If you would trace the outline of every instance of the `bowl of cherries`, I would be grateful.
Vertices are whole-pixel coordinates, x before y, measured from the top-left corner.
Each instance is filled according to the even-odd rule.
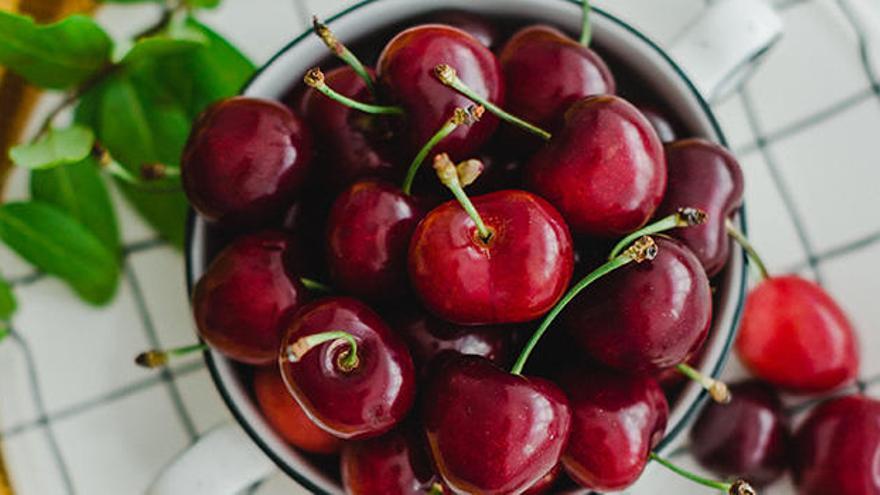
[[[213,104],[194,125],[181,162],[182,180],[194,211],[189,227],[188,272],[194,316],[210,371],[223,398],[249,436],[282,470],[316,493],[382,494],[437,493],[522,494],[622,490],[636,482],[648,464],[673,468],[662,452],[706,399],[727,402],[730,392],[716,380],[731,347],[745,290],[745,256],[732,239],[743,239],[743,176],[704,100],[679,67],[654,44],[618,18],[565,0],[522,0],[493,2],[376,0],[359,4],[292,42],[265,67],[239,96]],[[748,483],[702,481],[706,486],[737,494],[752,493]]]

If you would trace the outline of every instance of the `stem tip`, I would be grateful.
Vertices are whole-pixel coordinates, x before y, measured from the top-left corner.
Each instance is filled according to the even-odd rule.
[[[714,401],[720,404],[727,404],[731,402],[732,396],[728,387],[724,382],[717,380],[713,380],[707,391]]]
[[[447,64],[439,64],[434,67],[434,72],[436,76],[444,85],[451,86],[454,82],[457,77],[457,73],[454,68]]]
[[[696,226],[705,223],[708,215],[704,210],[692,207],[684,207],[678,209],[678,213],[687,226]]]
[[[750,484],[743,480],[738,480],[733,483],[728,491],[729,495],[757,495],[756,491]]]
[[[315,67],[308,70],[303,79],[305,84],[313,88],[318,88],[325,85],[325,80],[324,75],[320,68]]]
[[[643,236],[635,241],[625,252],[634,262],[639,263],[652,260],[656,257],[659,251],[655,241],[649,236]]]
[[[139,366],[146,368],[153,369],[165,366],[168,361],[168,357],[165,352],[158,350],[149,350],[151,351],[146,351],[136,356],[135,363]]]

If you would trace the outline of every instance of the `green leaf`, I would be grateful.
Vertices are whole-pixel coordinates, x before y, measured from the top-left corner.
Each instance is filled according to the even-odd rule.
[[[38,26],[31,18],[7,12],[0,11],[0,64],[22,76],[35,85],[48,88],[63,89],[79,85],[100,71],[108,64],[113,42],[100,26],[87,16],[72,15],[56,23]]]
[[[9,320],[17,308],[17,302],[13,293],[12,288],[6,280],[0,275],[0,326],[2,326],[2,322]]]
[[[47,169],[73,163],[80,162],[90,155],[94,144],[94,133],[86,127],[79,125],[74,125],[68,128],[59,130],[51,129],[35,142],[16,146],[9,150],[9,157],[16,165],[32,169]]]
[[[179,54],[194,50],[207,44],[207,37],[198,30],[191,27],[186,24],[172,24],[166,32],[162,34],[148,37],[137,40],[131,48],[122,58],[120,63],[128,65],[136,64],[145,61],[150,61],[162,57]]]
[[[221,2],[221,0],[185,0],[186,5],[195,8],[214,8],[218,6]]]
[[[97,237],[112,254],[120,254],[120,239],[116,215],[106,186],[102,178],[97,161],[91,156],[79,162],[47,170],[37,170],[32,172],[30,180],[31,199],[50,204],[67,213]]]
[[[81,298],[90,303],[100,305],[109,302],[117,288],[120,271],[120,260],[104,247],[97,237],[83,227],[73,217],[42,201],[8,203],[0,206],[0,239],[23,258],[44,272],[57,276],[68,283]]]

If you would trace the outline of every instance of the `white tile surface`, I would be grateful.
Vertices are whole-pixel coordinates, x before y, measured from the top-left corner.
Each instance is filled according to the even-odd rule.
[[[0,420],[3,432],[34,421],[39,417],[39,413],[34,402],[28,375],[27,361],[23,350],[19,343],[12,339],[0,346],[0,398],[4,398],[0,403]]]
[[[176,375],[176,382],[182,395],[183,404],[193,421],[199,434],[204,433],[219,424],[233,419],[230,413],[223,402],[206,368],[183,375]]]
[[[38,428],[3,441],[4,454],[12,481],[17,493],[28,494],[62,494],[67,492],[53,459],[53,455],[46,437],[45,428]]]

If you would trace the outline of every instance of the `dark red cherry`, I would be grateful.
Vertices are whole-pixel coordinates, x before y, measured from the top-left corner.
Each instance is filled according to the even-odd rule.
[[[470,12],[462,10],[450,10],[430,14],[430,22],[449,25],[468,33],[479,41],[488,48],[492,49],[499,40],[500,36],[495,24],[480,16]]]
[[[267,421],[271,426],[283,439],[296,447],[311,453],[322,454],[333,454],[339,451],[342,445],[342,441],[320,428],[311,420],[287,390],[276,366],[255,369],[253,380],[253,389],[257,402]]]
[[[525,491],[555,468],[568,436],[571,417],[565,394],[549,381],[510,374],[478,356],[445,354],[429,378],[422,410],[422,416],[430,450],[441,477],[457,493],[505,494]]]
[[[401,427],[375,438],[347,443],[343,449],[340,462],[343,485],[347,495],[427,495],[435,483],[440,484],[420,436],[421,432],[411,432],[405,427]]]
[[[192,298],[192,306],[199,334],[212,348],[237,361],[252,364],[269,364],[277,358],[282,320],[303,305],[307,293],[297,277],[290,273],[291,261],[296,255],[292,240],[283,233],[268,231],[239,238],[221,252],[195,286]]]
[[[433,359],[440,354],[449,351],[457,353],[482,356],[499,366],[507,365],[511,344],[511,329],[499,326],[463,326],[450,323],[435,317],[425,311],[413,308],[404,310],[392,319],[393,327],[406,341],[417,370],[425,371]]]
[[[356,439],[372,437],[388,431],[403,419],[413,403],[415,392],[415,379],[412,361],[404,343],[375,312],[361,302],[350,298],[334,297],[324,299],[311,304],[299,311],[283,337],[281,351],[281,365],[282,375],[291,393],[314,421],[328,432],[345,439]],[[357,342],[357,367],[347,369],[339,364],[342,354],[350,351],[350,346],[342,339],[319,344],[307,352],[295,363],[288,359],[288,347],[303,337],[332,331],[343,331],[353,336]]]
[[[648,461],[650,453],[663,437],[668,419],[668,406],[662,389],[652,377],[620,374],[608,371],[577,369],[564,373],[559,383],[569,398],[572,420],[568,445],[562,457],[562,463],[569,476],[584,487],[599,491],[617,491],[628,487],[638,479]]]
[[[656,258],[649,262],[627,265],[603,277],[573,300],[565,310],[564,317],[567,331],[593,359],[615,369],[626,372],[653,372],[679,364],[702,345],[708,333],[712,312],[712,295],[708,279],[697,257],[684,246],[674,240],[658,237],[656,241],[658,250]]]
[[[651,105],[637,105],[638,110],[642,113],[651,124],[660,139],[662,143],[670,143],[678,139],[680,133],[678,125],[665,113],[655,106]]]
[[[206,219],[235,225],[252,224],[264,224],[268,218],[278,215],[293,202],[309,171],[312,154],[311,136],[303,122],[286,107],[273,101],[242,97],[234,97],[215,103],[203,112],[194,125],[183,153],[181,168],[183,186],[191,204]]]
[[[756,486],[764,486],[776,480],[785,470],[788,458],[790,437],[789,427],[778,395],[770,386],[755,380],[730,385],[732,398],[729,404],[710,403],[706,405],[690,433],[690,451],[701,465],[723,478],[740,478],[747,479]]]
[[[474,103],[442,84],[434,75],[434,66],[445,63],[453,67],[462,81],[476,92],[497,105],[503,105],[504,87],[499,65],[493,54],[481,43],[471,35],[453,27],[439,24],[427,24],[406,29],[393,38],[384,48],[377,63],[378,77],[391,98],[405,108],[407,117],[406,125],[411,151],[416,152],[436,133],[453,114],[455,108],[466,108]],[[487,114],[478,122],[469,126],[461,126],[435,148],[434,153],[447,152],[456,160],[468,159],[490,138],[498,123],[496,118]]]
[[[370,115],[348,107],[328,98],[312,88],[308,88],[303,94],[299,103],[300,112],[312,130],[319,147],[322,178],[335,190],[342,189],[356,180],[367,177],[373,177],[396,180],[402,177],[401,160],[395,156],[392,143],[389,138],[389,124],[383,117]],[[325,79],[328,85],[339,93],[359,101],[374,103],[365,82],[348,65],[326,72]]]
[[[721,146],[702,139],[689,139],[675,142],[666,147],[667,171],[667,189],[663,202],[655,215],[661,218],[683,207],[693,207],[701,209],[708,214],[704,224],[670,231],[670,235],[680,240],[697,255],[710,277],[719,273],[729,259],[730,241],[725,226],[726,221],[742,203],[744,186],[741,168],[733,155]]]
[[[650,219],[661,202],[666,186],[666,167],[662,145],[656,133],[647,120],[636,108],[621,98],[610,96],[595,96],[575,103],[566,113],[564,126],[545,147],[532,157],[526,168],[526,183],[530,189],[545,198],[558,209],[574,233],[602,237],[617,237],[637,229]]]
[[[538,481],[525,491],[522,495],[548,495],[554,487],[562,471],[562,464],[557,464],[554,468]]]
[[[797,432],[793,450],[795,479],[801,495],[875,495],[880,493],[880,401],[860,395],[856,395],[831,400],[814,409]]]
[[[567,288],[573,269],[572,240],[561,217],[551,205],[536,195],[524,191],[504,190],[472,198],[473,204],[492,234],[487,242],[482,239],[475,224],[459,203],[452,201],[445,203],[428,213],[414,232],[409,254],[409,271],[414,288],[428,309],[445,320],[466,325],[510,323],[530,321],[547,312],[558,300]]]
[[[507,93],[505,99],[505,110],[529,122],[549,130],[557,129],[567,108],[576,101],[589,96],[615,93],[615,81],[606,64],[596,53],[554,28],[546,25],[532,25],[519,30],[506,42],[499,55],[499,60],[504,74]]]
[[[397,187],[387,183],[374,180],[363,180],[355,183],[340,194],[334,202],[327,224],[327,260],[334,287],[345,293],[373,301],[387,301],[401,296],[408,291],[407,256],[411,236],[423,214],[422,210],[413,197],[405,194]]]
[[[813,282],[793,275],[767,278],[754,287],[747,297],[736,347],[740,359],[756,376],[775,385],[794,392],[815,393],[834,389],[854,381],[859,371],[859,358],[856,335],[848,318],[831,296],[821,287]]]

